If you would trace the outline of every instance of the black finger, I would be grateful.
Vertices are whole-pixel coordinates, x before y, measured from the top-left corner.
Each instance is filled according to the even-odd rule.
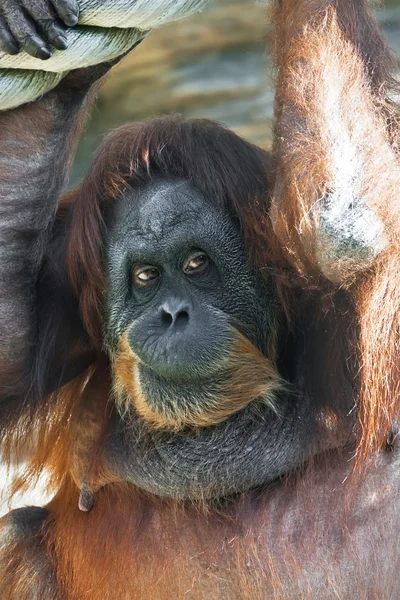
[[[45,60],[51,57],[51,53],[50,48],[46,42],[36,31],[35,27],[20,6],[16,6],[15,3],[8,0],[2,8],[3,13],[7,21],[9,27],[12,33],[19,44],[20,48],[36,58]]]
[[[37,35],[29,34],[25,38],[21,40],[21,48],[30,55],[36,58],[43,60],[49,59],[52,55],[51,51],[49,47],[43,39]]]
[[[64,50],[68,47],[67,40],[64,27],[60,24],[56,23],[50,19],[48,20],[41,20],[37,22],[41,31],[45,35],[46,39],[58,49],[60,50]]]
[[[48,0],[24,0],[24,5],[25,9],[29,14],[37,27],[39,32],[44,34],[44,38],[52,44],[58,49],[63,50],[67,48],[67,40],[65,34],[65,26],[59,21],[54,9]]]
[[[19,47],[14,37],[8,27],[6,22],[4,18],[0,14],[0,50],[1,50],[11,55],[16,55],[19,51]]]
[[[53,5],[60,18],[63,20],[66,25],[73,27],[78,23],[79,13],[79,8],[77,0],[52,0]]]

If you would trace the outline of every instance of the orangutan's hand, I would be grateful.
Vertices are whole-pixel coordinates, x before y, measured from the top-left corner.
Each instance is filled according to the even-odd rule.
[[[65,34],[66,26],[74,26],[78,23],[79,8],[76,0],[0,0],[0,50],[13,55],[22,50],[35,57],[44,60],[51,58],[51,46],[59,50],[66,49],[67,45]]]

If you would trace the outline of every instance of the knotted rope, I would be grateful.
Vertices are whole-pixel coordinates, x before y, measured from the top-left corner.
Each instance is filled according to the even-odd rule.
[[[79,25],[66,33],[68,48],[62,51],[54,49],[51,59],[44,61],[34,58],[25,52],[12,56],[0,51],[0,110],[5,110],[34,100],[56,86],[61,79],[71,70],[96,64],[113,59],[125,53],[150,30],[177,19],[182,18],[200,9],[208,0],[79,0],[80,12]]]

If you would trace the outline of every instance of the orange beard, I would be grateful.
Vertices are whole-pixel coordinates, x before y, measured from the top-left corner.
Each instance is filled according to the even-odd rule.
[[[127,332],[121,337],[118,354],[113,363],[114,386],[117,404],[124,412],[128,412],[133,408],[152,428],[178,431],[186,427],[201,427],[214,425],[223,421],[258,398],[276,412],[275,400],[276,392],[284,386],[273,362],[267,358],[242,334],[235,330],[235,341],[231,350],[221,361],[221,370],[227,377],[214,396],[206,400],[203,405],[187,406],[183,409],[158,411],[152,407],[144,394],[140,383],[139,370],[140,359],[131,349],[127,340]]]

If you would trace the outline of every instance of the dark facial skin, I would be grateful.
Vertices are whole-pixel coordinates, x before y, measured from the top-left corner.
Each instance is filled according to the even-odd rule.
[[[223,375],[223,363],[233,341],[232,325],[247,336],[256,347],[266,354],[274,302],[272,288],[261,276],[252,272],[245,255],[237,223],[186,181],[156,181],[142,189],[129,191],[109,216],[106,257],[109,291],[106,306],[106,340],[112,352],[116,351],[120,336],[128,330],[128,343],[141,362],[139,369],[142,388],[155,404],[169,401],[178,403],[180,397],[201,403],[203,396],[213,392],[213,387]]]

